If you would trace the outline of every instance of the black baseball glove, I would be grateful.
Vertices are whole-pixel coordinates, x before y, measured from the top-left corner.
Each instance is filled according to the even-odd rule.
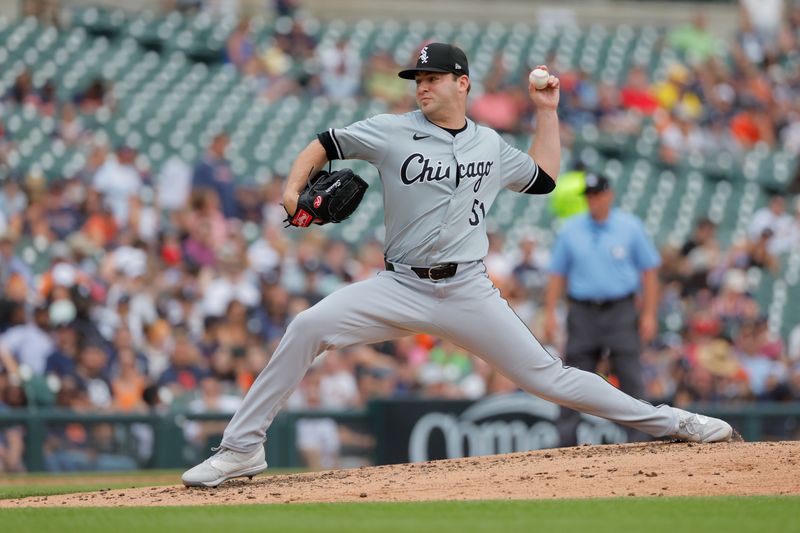
[[[324,224],[331,222],[338,223],[348,218],[356,209],[361,201],[368,186],[366,182],[350,169],[346,168],[332,172],[322,170],[309,180],[305,188],[300,194],[294,215],[289,214],[285,220],[287,226],[308,227],[311,223]]]

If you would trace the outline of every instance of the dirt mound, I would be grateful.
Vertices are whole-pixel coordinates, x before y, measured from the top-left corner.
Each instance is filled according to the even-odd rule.
[[[142,488],[0,501],[0,508],[31,506],[140,506],[371,501],[471,500],[478,499],[532,499],[643,496],[779,495],[783,494],[800,495],[800,442],[783,442],[698,444],[661,442],[600,446],[586,446],[483,457],[299,474],[258,477],[251,481],[231,481],[216,489],[190,489],[180,486]]]

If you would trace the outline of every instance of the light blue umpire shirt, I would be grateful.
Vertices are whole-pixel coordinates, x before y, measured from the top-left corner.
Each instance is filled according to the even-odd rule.
[[[556,241],[551,259],[550,272],[567,278],[567,296],[579,300],[608,300],[621,298],[639,292],[642,272],[660,265],[660,256],[638,217],[612,207],[607,219],[602,222],[595,221],[588,212],[573,217],[565,223]]]

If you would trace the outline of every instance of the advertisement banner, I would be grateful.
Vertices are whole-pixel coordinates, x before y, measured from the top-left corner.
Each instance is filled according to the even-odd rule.
[[[560,406],[519,391],[519,393],[491,396],[477,401],[413,400],[391,400],[375,402],[369,407],[376,432],[379,464],[388,464],[517,452],[557,447],[561,444],[564,429],[559,427]],[[624,429],[601,418],[582,414],[572,439],[577,438],[578,444],[590,443],[594,444],[627,442],[627,436]]]

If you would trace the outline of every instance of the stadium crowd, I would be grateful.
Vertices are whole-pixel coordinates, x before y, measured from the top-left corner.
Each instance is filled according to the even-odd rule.
[[[79,173],[52,180],[11,168],[0,187],[0,409],[49,404],[81,411],[144,412],[165,409],[231,412],[270,357],[292,317],[341,286],[372,276],[384,268],[381,242],[371,241],[353,247],[318,230],[283,230],[280,177],[259,187],[233,173],[225,155],[229,137],[219,133],[196,162],[173,159],[163,169],[144,170],[130,147],[106,145],[104,133],[84,127],[77,113],[114,105],[112,94],[99,79],[69,101],[59,101],[51,83],[36,88],[25,71],[0,103],[0,109],[28,105],[57,120],[56,137],[85,150],[87,163]],[[800,245],[800,203],[777,195],[753,218],[747,239],[724,250],[715,238],[716,225],[703,218],[683,247],[662,249],[661,332],[643,353],[647,399],[683,406],[698,401],[800,401],[800,325],[785,339],[768,330],[764,310],[748,292],[747,269],[759,269],[772,276],[789,250]],[[643,69],[633,68],[624,87],[596,82],[580,72],[552,67],[561,78],[563,134],[567,144],[581,125],[591,123],[604,132],[636,133],[651,118],[661,134],[661,158],[667,166],[695,151],[741,153],[759,143],[800,151],[800,7],[793,6],[777,28],[754,27],[743,4],[741,29],[732,43],[718,43],[706,32],[702,15],[689,27],[672,30],[666,41],[685,52],[686,62],[673,64],[665,80],[650,80]],[[446,341],[420,335],[381,344],[328,352],[314,366],[288,405],[299,409],[360,407],[375,397],[479,398],[488,394],[515,390],[515,386],[481,361]],[[308,91],[334,98],[383,98],[394,112],[412,108],[413,100],[390,54],[379,50],[363,66],[342,41],[334,50],[318,50],[298,17],[288,31],[267,44],[252,42],[246,20],[231,33],[224,58],[258,80],[261,97],[278,100],[286,94]],[[487,267],[497,286],[535,333],[541,331],[541,290],[546,282],[548,253],[530,236],[507,246],[501,233],[491,235]],[[518,73],[505,72],[498,60],[472,101],[471,116],[504,132],[530,131],[532,114]],[[0,432],[0,471],[21,469],[22,432],[14,427]],[[55,450],[93,438],[84,430],[68,428],[48,437],[48,448]],[[0,120],[0,162],[15,144]],[[204,445],[208,426],[188,426],[187,437]],[[70,457],[53,458],[50,469],[64,468]],[[288,67],[297,63],[317,65],[312,72]],[[733,62],[723,62],[717,52],[727,50]]]

